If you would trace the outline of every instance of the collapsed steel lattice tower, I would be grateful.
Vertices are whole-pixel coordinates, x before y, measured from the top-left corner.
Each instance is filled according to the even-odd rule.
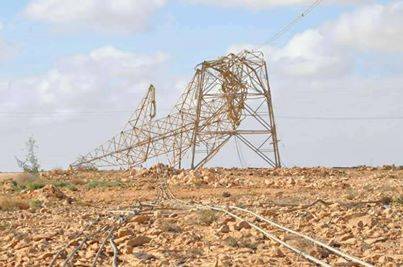
[[[142,165],[152,158],[165,156],[170,166],[181,168],[188,162],[190,168],[198,168],[204,165],[215,156],[224,145],[232,138],[237,138],[258,155],[272,167],[281,167],[278,143],[266,62],[262,53],[256,52],[244,51],[238,54],[230,54],[215,60],[203,62],[196,67],[195,75],[168,116],[160,119],[155,119],[156,113],[155,88],[151,85],[145,97],[123,130],[110,140],[71,165],[77,168],[88,166],[100,168],[113,167],[119,167],[128,168]]]

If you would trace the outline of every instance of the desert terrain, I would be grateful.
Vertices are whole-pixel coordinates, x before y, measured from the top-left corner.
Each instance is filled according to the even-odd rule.
[[[211,168],[194,171],[181,171],[158,166],[150,169],[139,169],[128,171],[70,171],[56,170],[41,173],[36,177],[26,174],[0,174],[0,266],[316,266],[311,261],[264,235],[249,223],[257,225],[280,240],[332,266],[360,266],[296,235],[283,231],[253,216],[235,210],[229,206],[241,207],[254,212],[269,220],[308,236],[375,266],[403,266],[403,238],[402,233],[403,205],[403,168],[394,166],[345,168],[234,169]],[[243,218],[238,220],[228,214],[216,210],[197,208],[204,206],[222,207]]]

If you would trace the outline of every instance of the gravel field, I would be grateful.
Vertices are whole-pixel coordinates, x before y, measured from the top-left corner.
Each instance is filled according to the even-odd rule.
[[[52,263],[56,266],[92,266],[97,254],[97,266],[111,266],[117,251],[116,263],[120,266],[315,266],[304,258],[266,237],[245,221],[258,225],[281,240],[333,266],[357,266],[297,236],[279,230],[249,215],[243,220],[236,220],[227,214],[207,209],[184,208],[181,201],[224,207],[235,206],[246,208],[282,225],[321,241],[376,266],[403,266],[403,238],[402,234],[403,202],[403,169],[391,165],[378,168],[362,167],[345,169],[313,168],[269,169],[203,169],[196,171],[185,171],[173,170],[163,166],[158,166],[150,169],[138,169],[124,172],[116,171],[70,171],[56,170],[40,173],[38,177],[22,174],[1,174],[0,183],[0,266],[48,266]],[[157,198],[160,186],[167,178],[167,186],[177,199],[160,201],[157,208],[145,205]]]

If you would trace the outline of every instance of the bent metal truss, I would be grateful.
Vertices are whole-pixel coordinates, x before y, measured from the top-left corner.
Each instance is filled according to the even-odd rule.
[[[244,51],[237,54],[232,54],[210,61],[206,61],[198,65],[191,81],[169,115],[163,118],[156,119],[156,111],[155,88],[151,84],[146,95],[122,131],[104,144],[71,165],[75,168],[86,167],[109,168],[113,167],[128,168],[139,166],[154,158],[160,159],[164,157],[169,165],[178,168],[189,167],[193,169],[203,166],[216,155],[231,138],[236,138],[253,151],[271,167],[281,167],[276,129],[269,83],[267,65],[261,52]]]

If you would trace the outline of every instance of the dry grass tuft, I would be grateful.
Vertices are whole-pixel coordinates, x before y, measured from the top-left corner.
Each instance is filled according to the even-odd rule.
[[[23,210],[26,210],[30,208],[30,204],[26,201],[21,200],[14,197],[0,197],[0,210],[3,211]]]

